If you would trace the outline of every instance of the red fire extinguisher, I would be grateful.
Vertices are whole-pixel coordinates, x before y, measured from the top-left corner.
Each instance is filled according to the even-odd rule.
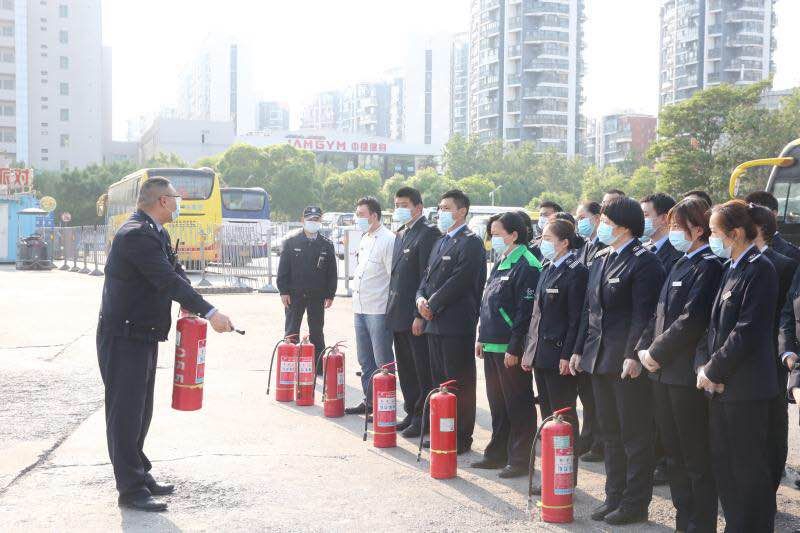
[[[340,350],[341,343],[338,343],[324,353],[322,360],[323,370],[323,385],[322,398],[325,417],[340,417],[344,416],[345,403],[345,360],[344,355]]]
[[[425,420],[425,410],[430,411],[430,474],[433,479],[448,479],[457,476],[457,397],[448,390],[455,389],[456,381],[451,380],[441,384],[438,389],[434,389],[428,394],[423,409],[423,420]],[[420,461],[423,443],[424,432],[421,434],[417,461]]]
[[[290,402],[294,400],[294,390],[296,362],[299,350],[299,346],[293,343],[292,340],[296,339],[296,335],[290,335],[278,342],[275,346],[272,353],[268,375],[267,396],[270,392],[272,372],[276,352],[278,355],[278,366],[275,372],[275,377],[277,382],[275,399],[280,402]]]
[[[396,376],[388,371],[395,366],[395,362],[391,362],[382,366],[374,372],[370,381],[372,388],[373,426],[373,445],[377,448],[396,447]],[[365,416],[365,423],[363,441],[367,439],[368,416]]]
[[[295,379],[296,396],[295,401],[296,405],[301,406],[314,406],[316,377],[315,370],[315,346],[306,338],[299,344],[297,353]]]
[[[202,407],[206,346],[207,324],[208,322],[183,310],[176,326],[176,341],[172,406],[175,410],[190,411],[198,410]]]
[[[565,421],[562,415],[568,412],[572,407],[567,407],[558,410],[544,420],[537,430],[532,446],[529,470],[529,495],[528,504],[533,516],[532,504],[533,490],[533,474],[535,466],[535,451],[536,441],[541,433],[542,440],[541,503],[541,516],[543,521],[553,523],[569,523],[573,521],[574,468],[573,455],[573,432],[571,424]]]

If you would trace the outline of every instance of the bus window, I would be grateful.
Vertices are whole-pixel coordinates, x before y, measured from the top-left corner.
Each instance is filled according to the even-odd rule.
[[[265,194],[252,191],[231,191],[223,190],[222,197],[223,209],[235,211],[261,211],[264,207],[266,198]]]
[[[800,182],[790,181],[776,180],[773,186],[773,193],[779,203],[779,208],[777,218],[779,223],[795,224],[800,223]]]
[[[206,200],[210,197],[213,188],[214,178],[212,175],[174,175],[172,176],[165,176],[171,183],[183,200]]]

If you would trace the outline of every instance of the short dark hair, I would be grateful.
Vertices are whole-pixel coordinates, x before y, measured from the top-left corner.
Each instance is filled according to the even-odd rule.
[[[408,198],[412,203],[415,206],[422,204],[422,197],[420,193],[417,189],[410,187],[405,186],[399,189],[395,194],[395,198]]]
[[[707,192],[703,190],[697,189],[698,190],[693,190],[686,192],[683,196],[684,198],[695,197],[699,198],[703,200],[707,203],[709,208],[713,206],[713,202],[710,196]]]
[[[601,204],[595,201],[586,200],[580,204],[582,208],[590,214],[595,216],[600,214],[602,208]]]
[[[507,233],[517,232],[518,236],[514,243],[519,244],[526,244],[528,240],[527,230],[524,222],[521,216],[515,212],[506,212],[491,216],[487,227],[487,235],[490,239],[491,231],[491,226],[493,222],[499,222],[503,227]]]
[[[779,205],[778,201],[773,194],[767,191],[754,191],[747,195],[744,200],[746,203],[750,203],[765,207],[775,212],[779,211]]]
[[[565,218],[558,218],[548,223],[546,230],[551,232],[560,240],[568,240],[570,249],[577,248],[577,236],[575,232],[575,225]]]
[[[539,203],[539,209],[545,208],[549,208],[553,209],[556,213],[562,212],[564,211],[562,207],[554,201],[545,200]]]
[[[771,245],[774,235],[777,230],[777,220],[774,212],[767,207],[754,204],[750,208],[750,213],[754,223],[761,229],[764,240],[767,245]]]
[[[639,203],[632,199],[626,196],[622,196],[613,199],[604,206],[601,213],[605,215],[616,225],[629,229],[634,237],[638,238],[643,235],[644,227],[644,215]]]
[[[371,196],[361,197],[357,202],[357,206],[365,205],[368,209],[371,214],[376,214],[379,219],[381,216],[381,209],[379,201],[375,197]]]
[[[610,194],[617,195],[622,197],[626,197],[627,196],[625,192],[619,189],[613,188],[605,191],[605,194]]]
[[[665,193],[658,192],[644,197],[640,201],[640,203],[651,203],[657,215],[663,215],[669,212],[669,211],[676,203],[673,197]]]
[[[167,178],[160,176],[153,176],[145,181],[140,188],[137,200],[137,208],[147,208],[155,205],[161,197],[165,194],[171,183]]]
[[[529,240],[533,239],[534,234],[532,221],[530,215],[524,210],[519,210],[515,212],[522,218],[525,225],[527,231],[528,239]]]
[[[699,227],[704,230],[700,240],[707,242],[711,232],[709,227],[710,207],[702,197],[691,195],[677,203],[669,212],[668,217],[669,224],[673,222],[685,230],[689,230],[689,226]]]
[[[567,221],[571,222],[574,226],[576,223],[575,219],[573,215],[567,212],[558,212],[554,215],[554,219],[566,220]]]
[[[711,212],[721,215],[722,219],[721,221],[723,229],[728,233],[737,228],[743,228],[747,239],[751,241],[757,237],[757,228],[751,214],[753,204],[748,204],[739,199],[735,199],[713,207]]]
[[[470,202],[469,197],[462,191],[458,189],[451,189],[444,193],[440,198],[441,201],[448,198],[452,199],[458,209],[466,208],[469,213]]]

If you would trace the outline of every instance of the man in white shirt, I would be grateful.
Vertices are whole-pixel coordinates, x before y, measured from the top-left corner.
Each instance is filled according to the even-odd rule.
[[[352,284],[354,288],[352,298],[356,339],[357,358],[361,368],[361,378],[365,401],[354,407],[346,408],[346,414],[362,414],[371,412],[372,397],[371,382],[373,373],[381,366],[394,361],[394,355],[392,349],[392,333],[387,327],[386,312],[389,290],[395,234],[385,227],[381,221],[381,210],[379,202],[373,197],[368,196],[358,200],[355,213],[357,228],[364,232],[359,245],[358,262],[354,275]]]

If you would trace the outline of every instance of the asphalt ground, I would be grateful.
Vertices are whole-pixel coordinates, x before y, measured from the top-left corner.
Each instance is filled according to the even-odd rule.
[[[269,353],[283,332],[283,311],[277,294],[215,295],[207,297],[248,334],[209,334],[204,405],[200,412],[179,412],[170,408],[174,341],[161,344],[156,388],[155,413],[145,449],[153,463],[157,479],[176,483],[177,493],[166,498],[170,510],[159,515],[119,509],[106,447],[101,379],[98,372],[94,336],[102,279],[68,272],[19,272],[0,266],[0,473],[0,531],[254,531],[476,531],[674,531],[674,514],[667,487],[656,487],[647,523],[617,529],[588,519],[590,510],[602,501],[604,477],[601,464],[581,464],[575,502],[575,522],[567,525],[542,524],[535,505],[532,513],[527,510],[527,479],[500,480],[495,472],[467,468],[488,442],[491,428],[482,369],[478,364],[478,416],[473,451],[459,458],[458,478],[441,482],[428,477],[426,453],[418,464],[416,443],[398,437],[398,448],[379,450],[362,441],[363,417],[325,419],[319,405],[303,408],[276,402],[265,394]],[[346,342],[347,399],[350,406],[361,398],[349,298],[337,298],[326,317],[326,343]],[[800,492],[791,487],[796,473],[792,470],[778,493],[777,531],[800,530]],[[800,465],[797,407],[790,406],[790,467]]]

